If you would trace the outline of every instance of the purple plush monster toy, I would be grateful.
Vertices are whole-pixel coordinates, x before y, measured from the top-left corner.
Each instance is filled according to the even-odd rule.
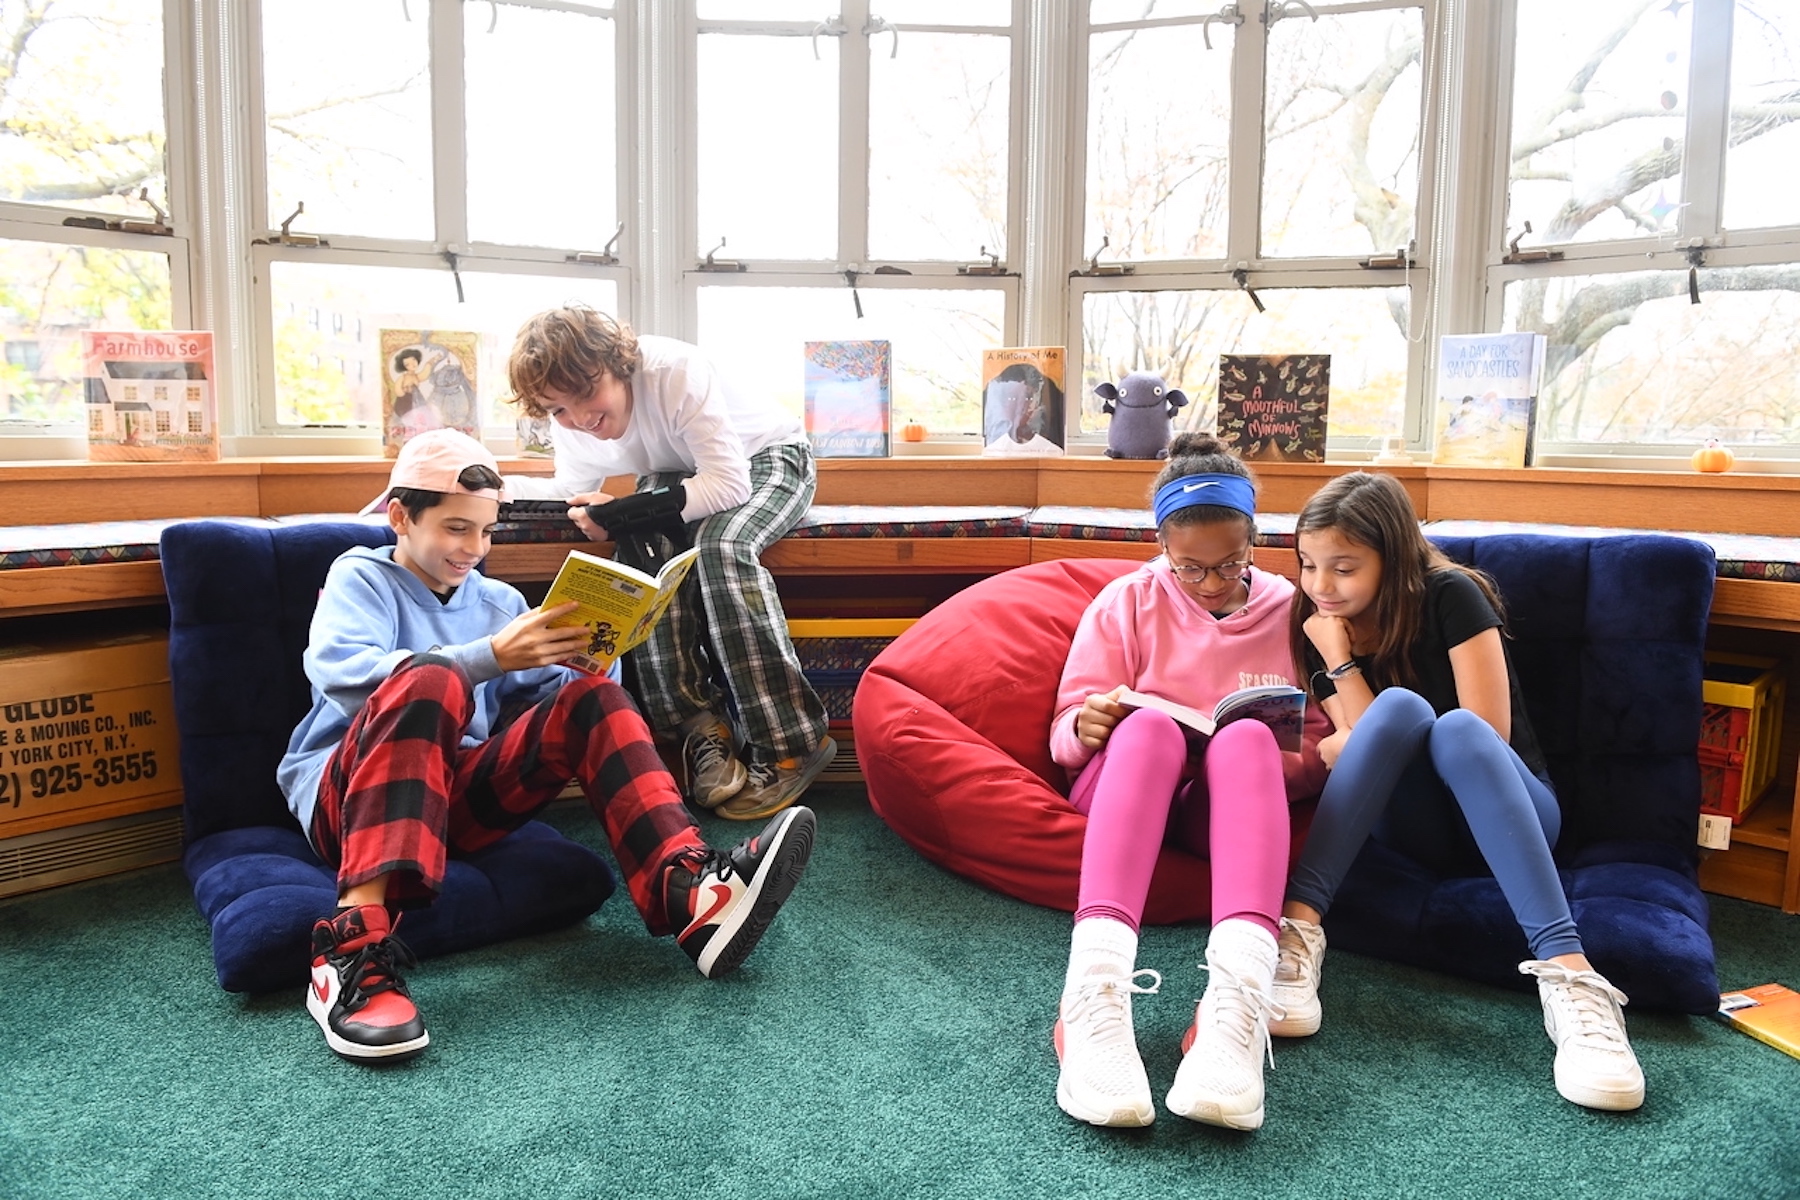
[[[1171,421],[1178,409],[1190,401],[1180,389],[1167,389],[1162,376],[1148,372],[1133,372],[1125,377],[1118,386],[1106,381],[1096,386],[1094,393],[1103,400],[1102,411],[1111,415],[1106,455],[1111,458],[1134,459],[1160,459],[1166,457],[1171,434]]]

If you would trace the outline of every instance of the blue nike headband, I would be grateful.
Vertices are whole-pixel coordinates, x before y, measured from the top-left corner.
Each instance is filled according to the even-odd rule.
[[[1154,517],[1159,528],[1173,512],[1199,505],[1217,505],[1237,510],[1254,519],[1255,513],[1255,489],[1248,479],[1232,474],[1202,473],[1177,478],[1159,489],[1154,500]]]

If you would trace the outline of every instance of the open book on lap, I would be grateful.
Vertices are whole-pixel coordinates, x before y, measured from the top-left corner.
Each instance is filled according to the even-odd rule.
[[[546,609],[575,600],[581,607],[552,623],[557,627],[585,624],[591,633],[585,652],[564,661],[570,666],[592,673],[604,672],[625,653],[642,643],[670,604],[697,558],[698,549],[690,548],[670,558],[655,577],[618,561],[571,550],[540,606]]]
[[[1210,714],[1155,695],[1122,689],[1118,697],[1119,703],[1135,708],[1151,708],[1165,713],[1200,735],[1211,736],[1219,727],[1241,719],[1257,720],[1270,727],[1281,750],[1295,753],[1301,749],[1305,714],[1305,691],[1290,685],[1276,684],[1242,688],[1223,697]]]

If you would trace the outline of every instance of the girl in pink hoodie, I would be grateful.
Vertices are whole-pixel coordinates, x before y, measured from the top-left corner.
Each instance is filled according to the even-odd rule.
[[[1190,743],[1181,723],[1154,708],[1131,708],[1118,699],[1124,687],[1208,712],[1227,694],[1246,686],[1297,682],[1286,625],[1294,588],[1285,578],[1253,568],[1255,485],[1245,465],[1208,435],[1182,434],[1153,488],[1161,556],[1103,588],[1080,621],[1063,673],[1050,740],[1052,755],[1074,778],[1071,803],[1088,817],[1070,959],[1055,1029],[1060,1061],[1058,1104],[1071,1115],[1098,1125],[1143,1126],[1155,1119],[1151,1092],[1132,1029],[1130,996],[1157,991],[1161,975],[1135,967],[1138,928],[1159,849],[1166,839],[1211,860],[1213,925],[1206,952],[1208,979],[1167,1103],[1172,1113],[1235,1129],[1257,1129],[1264,1119],[1262,1070],[1290,836],[1288,804],[1317,793],[1325,776],[1315,745],[1331,728],[1321,712],[1309,711],[1302,751],[1284,754],[1267,726],[1249,719],[1225,725],[1203,742]]]

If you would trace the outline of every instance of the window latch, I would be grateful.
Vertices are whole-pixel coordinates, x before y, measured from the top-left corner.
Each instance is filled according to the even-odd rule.
[[[1203,41],[1207,50],[1213,49],[1210,40],[1210,24],[1216,21],[1237,26],[1242,25],[1246,18],[1235,1],[1224,5],[1217,13],[1205,16],[1202,21]]]
[[[1701,298],[1698,280],[1698,269],[1705,265],[1705,247],[1701,245],[1693,245],[1686,249],[1686,259],[1689,265],[1688,276],[1688,289],[1691,305],[1701,304]]]
[[[253,239],[253,244],[267,244],[302,247],[327,247],[330,243],[317,235],[290,232],[290,227],[294,220],[304,212],[304,202],[300,201],[293,212],[282,222],[278,233],[272,237]]]
[[[818,46],[818,39],[821,35],[833,37],[844,37],[849,33],[848,27],[839,15],[835,15],[817,24],[811,32],[812,50],[816,61],[821,59]]]
[[[1361,261],[1360,265],[1366,269],[1408,269],[1416,265],[1405,248],[1398,248],[1390,254],[1373,255]]]
[[[616,265],[619,261],[614,249],[624,229],[624,224],[621,220],[618,224],[614,234],[600,252],[578,252],[567,256],[566,261],[591,265]]]
[[[1009,273],[997,254],[989,252],[984,243],[980,248],[979,253],[987,258],[987,262],[961,265],[957,269],[957,274],[972,276],[1003,276]]]
[[[1305,0],[1267,0],[1262,20],[1266,26],[1272,26],[1280,20],[1304,12],[1315,24],[1319,18],[1316,10]]]
[[[149,205],[154,215],[153,219],[148,221],[137,219],[123,218],[116,223],[116,228],[123,232],[168,236],[173,236],[173,230],[167,222],[166,213],[151,199],[148,189],[144,187],[140,191],[137,198]]]
[[[1528,219],[1523,224],[1523,231],[1512,238],[1508,244],[1508,253],[1501,259],[1504,264],[1520,264],[1562,260],[1564,256],[1563,251],[1544,248],[1521,250],[1519,244],[1523,237],[1533,231],[1531,223]]]
[[[723,235],[719,244],[707,253],[703,261],[696,268],[701,271],[718,272],[745,272],[746,266],[738,260],[716,259],[715,254],[726,245],[726,239]]]
[[[892,35],[892,43],[890,55],[890,59],[897,59],[898,47],[898,29],[881,16],[870,14],[864,25],[862,32],[872,45],[873,37],[881,33],[887,33]]]
[[[1099,262],[1100,255],[1110,244],[1109,235],[1103,235],[1102,243],[1088,261],[1086,267],[1071,272],[1070,277],[1111,277],[1135,274],[1135,265],[1117,262],[1105,264]]]

